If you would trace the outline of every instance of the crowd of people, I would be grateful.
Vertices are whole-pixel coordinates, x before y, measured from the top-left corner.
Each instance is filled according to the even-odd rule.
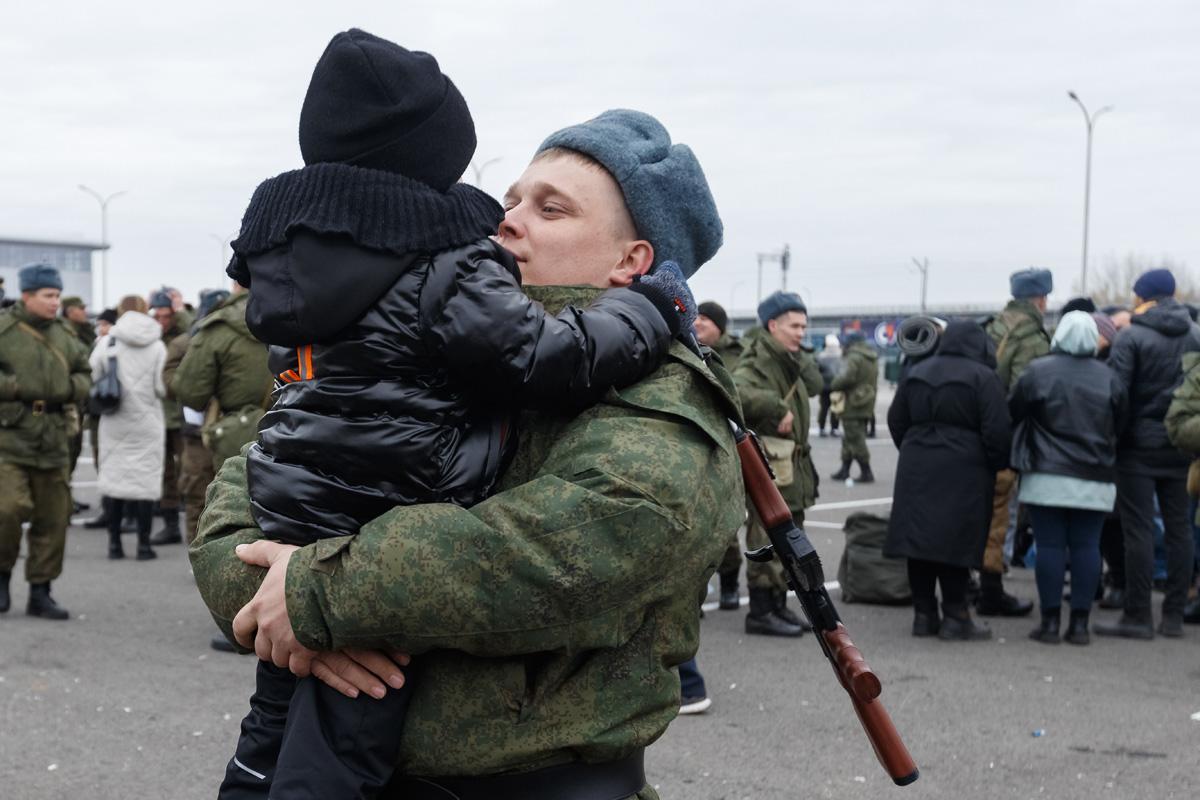
[[[187,541],[197,586],[221,632],[213,645],[257,654],[256,689],[220,797],[428,796],[429,787],[461,797],[564,796],[657,797],[645,782],[643,751],[678,713],[703,711],[708,701],[694,657],[699,641],[698,591],[716,570],[724,609],[740,609],[741,524],[749,549],[768,544],[762,520],[745,502],[730,419],[757,431],[780,493],[799,526],[820,493],[810,438],[811,398],[819,398],[818,431],[842,429],[838,481],[874,481],[867,438],[876,409],[879,354],[856,332],[811,347],[808,309],[797,293],[775,292],[757,306],[757,324],[735,339],[718,304],[695,304],[685,281],[719,250],[723,227],[698,159],[649,114],[617,109],[550,135],[500,204],[458,180],[475,150],[474,128],[465,101],[432,57],[354,29],[335,36],[315,68],[299,120],[304,167],[264,181],[251,199],[230,267],[234,290],[203,293],[194,309],[171,287],[125,297],[91,321],[79,298],[61,298],[62,276],[45,263],[20,270],[19,300],[0,319],[0,613],[10,608],[9,581],[27,521],[29,615],[62,620],[70,615],[52,596],[72,506],[69,483],[88,428],[103,501],[89,527],[107,530],[109,559],[125,559],[122,534],[137,533],[137,560],[155,559],[155,548]],[[963,641],[991,636],[970,614],[974,578],[978,615],[1027,615],[1033,607],[1004,591],[1003,573],[1024,556],[1013,544],[1024,507],[1032,522],[1041,617],[1032,639],[1058,643],[1065,572],[1072,576],[1067,641],[1087,644],[1103,549],[1121,619],[1094,632],[1143,639],[1182,635],[1195,566],[1188,495],[1200,478],[1200,333],[1165,270],[1150,270],[1132,287],[1137,306],[1101,314],[1084,299],[1070,303],[1051,338],[1043,323],[1053,279],[1042,269],[1012,275],[1012,303],[989,321],[936,322],[926,352],[908,359],[887,422],[900,454],[886,553],[907,560],[916,635]],[[790,608],[782,566],[776,561],[746,563],[748,634],[800,638],[810,625]],[[1166,550],[1165,596],[1157,628],[1151,610],[1155,530],[1161,516]],[[671,552],[669,570],[647,551]]]

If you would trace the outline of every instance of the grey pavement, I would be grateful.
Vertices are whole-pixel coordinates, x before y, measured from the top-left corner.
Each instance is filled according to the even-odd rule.
[[[989,621],[997,637],[991,642],[953,644],[910,637],[910,609],[842,604],[840,610],[855,641],[884,682],[884,700],[923,773],[911,788],[894,788],[875,760],[847,699],[811,636],[789,641],[743,635],[743,612],[710,611],[703,622],[699,661],[714,705],[705,715],[678,718],[648,753],[648,774],[664,798],[706,800],[911,797],[916,798],[1166,798],[1195,796],[1200,767],[1200,678],[1200,629],[1189,626],[1185,638],[1144,643],[1094,638],[1091,647],[1039,645],[1026,638],[1032,619]],[[66,568],[53,593],[75,616],[63,624],[30,619],[24,615],[25,587],[17,567],[13,610],[0,618],[0,799],[212,798],[236,738],[253,680],[253,659],[208,650],[214,628],[196,592],[182,546],[161,547],[156,562],[107,561],[104,534],[72,527],[68,542]],[[840,523],[857,508],[886,514],[896,456],[883,424],[871,447],[879,483],[847,487],[826,478],[838,465],[837,439],[815,439],[815,459],[823,475],[820,506],[809,514],[811,534],[832,579],[843,547]],[[1036,596],[1031,572],[1016,569],[1007,580],[1010,589],[1025,598]],[[79,499],[95,502],[92,467],[82,463],[76,476]]]

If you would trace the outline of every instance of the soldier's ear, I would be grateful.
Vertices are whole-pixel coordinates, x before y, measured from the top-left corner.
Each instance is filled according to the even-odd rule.
[[[623,246],[621,258],[613,268],[609,275],[609,283],[613,286],[629,286],[636,276],[646,274],[654,264],[654,252],[653,247],[647,240],[634,240]]]

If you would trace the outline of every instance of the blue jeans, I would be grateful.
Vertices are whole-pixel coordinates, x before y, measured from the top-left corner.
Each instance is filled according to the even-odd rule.
[[[686,698],[702,698],[707,696],[704,680],[698,669],[695,658],[682,663],[679,667],[681,686],[681,697]]]
[[[1100,580],[1101,564],[1099,541],[1106,513],[1101,511],[1029,505],[1037,551],[1035,573],[1042,612],[1052,611],[1061,607],[1065,572],[1069,557],[1072,578],[1071,609],[1083,611],[1090,610]]]

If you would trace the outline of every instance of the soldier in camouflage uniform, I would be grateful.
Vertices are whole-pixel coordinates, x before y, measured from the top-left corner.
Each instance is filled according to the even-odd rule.
[[[351,535],[297,549],[261,540],[250,512],[243,456],[227,460],[213,485],[191,556],[197,583],[218,624],[251,639],[278,664],[307,663],[313,649],[386,648],[421,654],[422,669],[406,719],[396,778],[382,797],[407,797],[415,778],[446,786],[470,785],[470,796],[570,799],[601,781],[611,797],[657,798],[640,768],[643,748],[660,737],[679,709],[680,687],[675,667],[695,654],[699,632],[698,601],[730,534],[743,519],[740,469],[727,420],[740,414],[728,373],[676,343],[658,371],[579,413],[522,413],[518,449],[495,494],[470,509],[449,504],[397,507]],[[708,260],[719,244],[720,224],[695,159],[647,115],[618,111],[547,139],[554,156],[535,160],[506,196],[507,215],[498,240],[518,258],[529,293],[553,315],[569,304],[586,305],[605,287],[626,285],[656,259],[675,258],[689,271]],[[325,668],[348,656],[322,652],[313,663],[314,673],[334,686],[340,681]],[[600,214],[617,215],[623,199],[631,221],[608,227]],[[267,573],[239,562],[233,548],[254,542],[237,555],[251,563],[272,564]],[[284,626],[268,623],[269,608],[286,612]],[[556,279],[578,285],[549,286]]]
[[[188,542],[194,539],[207,487],[226,458],[238,453],[243,445],[253,440],[258,421],[268,404],[273,382],[268,366],[266,346],[251,335],[245,320],[248,293],[238,285],[235,292],[202,317],[183,357],[169,383],[170,390],[185,407],[206,411],[205,442],[197,438],[185,475],[195,473],[194,490],[184,494],[195,496],[195,506],[188,504]],[[190,463],[202,457],[206,463]]]
[[[699,304],[695,330],[696,337],[700,344],[709,348],[719,356],[726,370],[732,374],[740,360],[743,349],[742,342],[727,332],[728,316],[722,306],[711,301]],[[723,610],[736,610],[740,608],[739,577],[743,559],[741,546],[735,531],[717,568],[720,584],[719,608]]]
[[[1044,327],[1043,315],[1046,309],[1047,296],[1053,289],[1052,275],[1048,270],[1031,268],[1013,273],[1009,278],[1012,298],[1003,311],[988,321],[985,327],[996,346],[997,371],[1006,390],[1010,391],[1030,362],[1050,352],[1050,338]],[[1033,610],[1032,601],[1022,601],[1004,591],[1002,579],[1004,567],[1004,548],[1015,510],[1017,474],[1010,468],[997,473],[993,504],[993,514],[980,577],[981,591],[978,608],[979,615],[1025,616]]]
[[[859,483],[874,483],[874,478],[870,465],[870,455],[866,440],[868,421],[874,416],[878,379],[878,354],[866,341],[862,333],[852,333],[847,336],[843,370],[830,383],[831,391],[842,392],[845,398],[844,408],[840,416],[843,427],[843,436],[841,452],[842,465],[840,470],[832,475],[833,480],[843,481],[850,477],[850,471],[853,461],[857,460],[860,468]]]
[[[815,358],[802,344],[807,330],[807,310],[799,295],[777,291],[758,306],[758,316],[762,326],[753,328],[743,336],[745,348],[734,377],[748,426],[762,437],[776,471],[776,482],[798,525],[803,525],[804,510],[815,503],[818,481],[808,441],[811,414],[809,397],[819,394],[824,383]],[[786,606],[787,586],[778,560],[764,564],[751,562],[746,566],[751,608],[744,624],[747,633],[799,637],[808,626]],[[769,542],[757,514],[750,508],[746,547],[754,550]]]
[[[180,461],[183,451],[183,415],[182,404],[168,393],[162,400],[164,420],[166,430],[162,493],[160,506],[165,526],[153,535],[150,541],[151,545],[165,545],[183,542],[179,513],[181,504],[180,487],[181,478]],[[170,353],[172,349],[172,344],[178,337],[186,336],[192,317],[184,310],[176,312],[173,299],[164,286],[164,290],[152,292],[149,303],[150,313],[163,329],[162,341]],[[187,348],[185,342],[175,348],[176,357],[181,358],[180,348]]]
[[[85,304],[79,296],[69,296],[61,300],[61,314],[68,328],[82,344],[86,352],[90,354],[97,338],[96,330],[88,318]],[[82,400],[74,405],[78,424],[73,425],[77,430],[70,443],[70,454],[69,475],[73,475],[82,449],[83,429],[87,426],[86,417],[86,403]],[[89,506],[73,501],[74,511],[84,510]]]
[[[50,619],[67,619],[69,615],[50,595],[50,583],[60,575],[71,506],[68,469],[70,432],[64,409],[86,397],[91,384],[87,353],[63,321],[56,318],[62,285],[58,270],[38,263],[19,272],[20,301],[0,315],[0,612],[7,611],[11,603],[9,588],[11,572],[19,556],[22,522],[30,522],[25,574],[30,586],[27,614]]]

